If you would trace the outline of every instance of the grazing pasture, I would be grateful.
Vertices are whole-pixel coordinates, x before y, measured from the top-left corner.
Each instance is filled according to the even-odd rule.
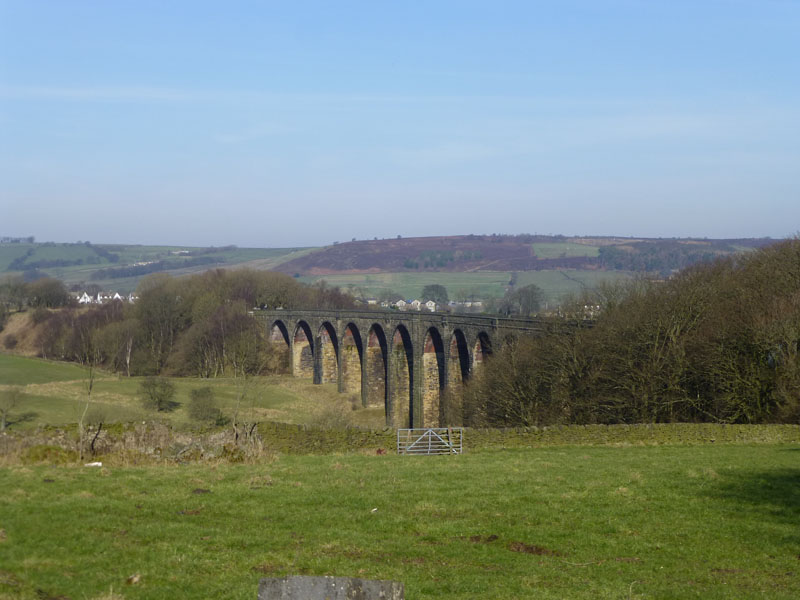
[[[541,242],[531,244],[537,258],[554,258],[577,257],[597,257],[599,254],[599,247],[584,243],[564,242]]]
[[[473,272],[403,272],[363,274],[337,274],[314,276],[301,276],[300,281],[312,283],[322,280],[333,286],[338,286],[346,290],[352,288],[368,297],[380,297],[382,292],[391,290],[400,294],[407,299],[420,298],[425,285],[438,284],[445,286],[450,300],[483,300],[503,296],[514,273],[507,271],[477,271]],[[632,273],[620,271],[582,270],[564,270],[517,271],[517,283],[519,287],[534,283],[542,289],[545,299],[550,303],[558,303],[567,296],[579,294],[585,288],[593,288],[603,281],[611,282],[632,277]]]
[[[0,598],[254,598],[259,577],[291,574],[344,575],[404,581],[408,599],[459,598],[795,598],[800,596],[800,448],[795,444],[708,446],[561,447],[477,452],[453,457],[400,457],[393,455],[274,456],[257,465],[206,464],[133,467],[108,464],[101,468],[23,464],[0,469]]]
[[[224,416],[230,417],[237,411],[240,418],[250,421],[266,421],[382,427],[386,421],[382,409],[362,408],[354,395],[338,394],[335,384],[317,385],[285,375],[251,377],[246,381],[229,377],[212,379],[187,378],[170,378],[176,389],[174,400],[180,404],[174,411],[155,413],[144,408],[140,396],[141,377],[126,377],[97,370],[88,414],[92,421],[123,422],[156,419],[179,427],[189,424],[190,418],[187,409],[192,389],[211,387]],[[30,430],[40,425],[59,425],[78,422],[86,404],[86,385],[88,371],[77,365],[0,353],[0,389],[20,385],[25,393],[24,400],[11,414],[12,429]]]

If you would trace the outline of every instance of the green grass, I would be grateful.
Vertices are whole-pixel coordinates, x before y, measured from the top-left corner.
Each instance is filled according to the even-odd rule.
[[[800,552],[800,449],[797,445],[711,446],[694,447],[571,447],[490,451],[454,457],[340,456],[282,456],[260,465],[201,465],[102,469],[44,466],[11,467],[0,471],[0,598],[95,598],[118,598],[255,598],[259,577],[293,574],[339,575],[404,581],[408,598],[516,599],[521,598],[797,598],[800,594],[797,559]],[[139,583],[126,585],[127,577],[139,575]]]
[[[77,380],[83,378],[85,373],[84,369],[77,365],[67,363],[41,360],[8,354],[0,354],[0,385],[17,385],[40,384]]]
[[[20,243],[18,244],[0,244],[0,273],[6,270],[13,261],[20,257],[25,255],[29,249],[37,247],[35,244]]]
[[[510,273],[481,271],[469,273],[459,272],[454,273],[434,272],[403,272],[368,274],[344,274],[300,277],[301,281],[309,283],[324,280],[330,284],[346,289],[350,286],[355,286],[369,296],[377,296],[382,291],[391,290],[400,294],[409,299],[419,297],[425,285],[440,284],[447,288],[449,296],[454,299],[462,295],[474,294],[478,297],[501,296],[503,287],[508,284]]]
[[[630,279],[634,274],[623,271],[573,270],[559,270],[557,271],[541,271],[519,272],[517,286],[519,287],[530,284],[535,284],[545,291],[545,301],[549,304],[558,303],[571,295],[577,295],[586,290],[591,290],[597,287],[602,282],[612,282]]]
[[[502,296],[512,276],[511,272],[498,271],[448,272],[405,272],[370,274],[348,274],[301,277],[302,281],[310,283],[321,280],[344,289],[352,286],[367,296],[378,297],[381,291],[392,290],[409,299],[420,298],[424,286],[432,284],[441,284],[447,288],[450,299],[460,300],[474,295],[475,299],[483,299]],[[602,281],[613,281],[630,278],[632,273],[617,271],[579,270],[559,270],[557,271],[534,271],[518,272],[517,286],[535,284],[543,289],[546,301],[556,303],[562,300],[565,296],[578,293],[584,289],[595,287]]]
[[[162,260],[171,261],[179,261],[188,257],[174,253],[185,250],[190,251],[203,249],[198,247],[170,246],[116,245],[100,244],[96,245],[119,255],[118,263],[109,263],[102,259],[99,264],[88,264],[40,269],[47,275],[61,279],[68,285],[83,282],[95,283],[105,288],[126,293],[134,290],[141,277],[96,280],[92,279],[93,273],[99,269],[119,267],[136,263]],[[301,256],[315,249],[313,248],[232,248],[205,255],[219,260],[220,265],[226,267],[248,267],[256,269],[270,269],[287,260]],[[0,244],[0,276],[15,259],[24,255],[31,247],[36,251],[26,262],[32,263],[41,260],[63,259],[68,260],[98,258],[96,252],[83,244]],[[202,265],[183,269],[177,269],[169,271],[173,275],[202,272],[213,265]]]
[[[205,255],[219,261],[217,265],[205,265],[169,270],[169,274],[176,276],[203,272],[211,268],[236,268],[271,269],[283,262],[303,255],[313,249],[283,248],[234,248],[211,254]],[[133,246],[120,249],[121,260],[118,265],[149,261],[166,260],[173,262],[184,260],[186,256],[172,254],[172,252],[183,250],[193,250],[197,248]],[[142,277],[91,280],[106,289],[127,292],[133,291]],[[56,275],[68,282],[90,281],[94,269],[72,267],[64,269]]]
[[[532,244],[533,249],[537,257],[545,259],[554,258],[589,257],[595,257],[599,255],[599,247],[569,242],[556,242],[552,243],[536,243]]]
[[[69,260],[86,259],[92,257],[97,258],[97,254],[93,249],[82,244],[71,244],[62,243],[53,245],[37,245],[35,253],[25,262],[35,262],[39,260],[55,260],[60,259]]]
[[[191,423],[187,409],[192,389],[210,386],[224,414],[229,417],[237,411],[249,420],[302,423],[319,421],[334,412],[344,413],[346,420],[355,425],[381,427],[384,423],[383,412],[372,409],[352,410],[352,396],[338,393],[334,384],[317,385],[287,375],[252,378],[247,385],[247,393],[242,402],[238,400],[242,390],[242,381],[231,378],[201,379],[197,378],[171,378],[176,388],[175,401],[180,404],[176,410],[155,415],[143,408],[139,395],[140,377],[126,377],[97,371],[89,409],[94,417],[101,417],[106,422],[126,422],[156,417],[177,427]],[[80,366],[0,353],[0,390],[5,386],[24,386],[24,402],[11,413],[12,429],[29,430],[41,425],[61,425],[78,421],[86,405],[87,371]]]

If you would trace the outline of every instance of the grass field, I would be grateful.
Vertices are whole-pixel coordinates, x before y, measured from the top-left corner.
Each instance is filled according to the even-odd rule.
[[[472,297],[482,299],[502,296],[512,276],[511,272],[498,271],[448,272],[403,272],[372,274],[349,274],[302,277],[301,280],[310,283],[323,279],[330,284],[346,289],[351,285],[366,296],[377,297],[382,291],[392,290],[410,299],[419,298],[424,287],[431,284],[440,284],[446,287],[450,299],[461,300]],[[630,278],[632,273],[617,271],[575,270],[559,270],[557,271],[529,271],[517,273],[517,286],[535,284],[543,289],[546,301],[552,304],[561,301],[565,296],[578,293],[584,289],[595,287],[602,281],[614,281]]]
[[[97,246],[119,255],[118,263],[111,263],[103,259],[97,264],[86,264],[40,269],[43,273],[60,279],[68,285],[76,283],[95,283],[106,289],[127,293],[133,291],[141,277],[93,280],[91,275],[99,269],[119,267],[139,262],[160,261],[180,261],[187,257],[176,252],[202,250],[203,248],[175,246],[111,245],[99,244]],[[0,277],[16,258],[24,255],[31,248],[35,252],[25,261],[29,263],[44,260],[54,260],[99,259],[93,248],[82,244],[33,244],[21,243],[17,244],[0,244]],[[287,260],[301,256],[314,250],[314,248],[242,248],[232,247],[205,256],[218,259],[221,267],[249,267],[257,269],[270,269]],[[205,271],[214,265],[202,265],[193,267],[171,270],[171,274],[180,275]]]
[[[206,256],[219,260],[219,265],[206,265],[170,270],[171,275],[176,276],[202,272],[214,267],[231,268],[250,267],[260,269],[269,269],[287,260],[303,255],[313,249],[277,248],[232,248],[208,255]],[[82,282],[96,283],[106,289],[124,292],[134,291],[141,277],[133,277],[109,279],[92,279],[92,275],[98,267],[90,266],[80,266],[52,270],[52,275],[60,278],[68,284]],[[198,248],[143,246],[123,246],[110,248],[121,256],[118,265],[105,264],[99,266],[105,268],[141,262],[164,260],[179,261],[187,257],[172,253],[183,250],[194,250]]]
[[[259,577],[292,574],[343,575],[404,581],[408,599],[629,598],[797,598],[800,594],[800,448],[795,445],[696,447],[575,447],[489,451],[455,457],[341,456],[279,456],[259,465],[200,465],[124,468],[21,466],[0,470],[0,598],[63,598],[97,600],[115,598],[255,598]]]
[[[155,414],[143,408],[139,395],[140,377],[129,378],[101,372],[96,377],[89,410],[93,420],[101,419],[105,422],[125,422],[155,418],[181,427],[190,421],[187,409],[191,390],[210,385],[224,415],[232,416],[238,406],[241,416],[250,420],[302,423],[331,421],[363,426],[382,427],[386,421],[382,410],[373,408],[353,410],[353,397],[337,392],[334,384],[317,385],[288,376],[253,377],[248,384],[245,400],[237,404],[243,383],[232,378],[203,379],[193,378],[172,378],[176,388],[175,401],[180,404],[175,411]],[[12,429],[29,430],[43,424],[77,423],[86,405],[86,371],[79,366],[0,353],[0,389],[9,386],[24,386],[25,401],[11,413]]]
[[[560,258],[583,257],[596,257],[599,253],[599,247],[569,242],[555,242],[553,243],[536,243],[532,244],[533,249],[537,257],[542,258]]]

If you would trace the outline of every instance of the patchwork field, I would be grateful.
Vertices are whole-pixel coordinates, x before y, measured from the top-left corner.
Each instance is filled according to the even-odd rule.
[[[133,291],[143,275],[115,277],[99,277],[95,274],[102,270],[116,269],[142,263],[164,261],[165,268],[174,276],[200,272],[213,268],[236,268],[271,269],[285,261],[302,257],[315,248],[239,248],[234,246],[222,248],[207,248],[176,246],[112,245],[94,245],[81,243],[7,244],[0,244],[0,277],[32,268],[37,268],[39,272],[62,280],[68,285],[79,283],[94,283],[105,289],[127,293]],[[207,263],[193,266],[181,267],[184,261],[193,256],[200,256],[208,259]],[[117,262],[109,262],[108,252],[118,257]]]
[[[420,297],[425,285],[438,284],[446,286],[450,300],[479,299],[500,297],[504,294],[513,272],[501,271],[476,271],[472,272],[403,272],[364,274],[338,274],[300,277],[301,281],[311,283],[321,280],[344,289],[352,288],[368,297],[377,297],[384,291],[391,290],[411,299]],[[619,271],[575,270],[544,270],[540,271],[521,271],[517,273],[517,285],[522,286],[534,283],[542,289],[548,303],[557,303],[566,296],[579,293],[585,288],[593,288],[603,281],[611,282],[632,277],[632,273]]]
[[[696,447],[572,447],[487,451],[455,457],[400,457],[392,455],[276,456],[260,465],[208,465],[86,468],[27,465],[0,469],[0,598],[118,599],[123,598],[254,598],[259,577],[292,574],[344,575],[404,581],[409,599],[458,598],[483,599],[554,598],[797,598],[800,594],[800,474],[797,445],[709,446]]]
[[[581,257],[597,257],[599,254],[599,247],[584,243],[564,242],[554,242],[552,243],[543,242],[532,244],[533,250],[538,258],[558,258]]]

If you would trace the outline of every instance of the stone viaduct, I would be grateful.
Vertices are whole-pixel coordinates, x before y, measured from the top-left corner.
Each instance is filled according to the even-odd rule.
[[[262,323],[273,342],[285,343],[291,358],[291,372],[296,377],[307,377],[315,383],[336,383],[341,393],[359,394],[363,407],[383,407],[387,425],[394,427],[436,427],[448,420],[442,400],[446,391],[453,391],[452,397],[459,397],[458,388],[482,363],[496,345],[518,335],[540,335],[563,328],[563,322],[538,319],[505,318],[477,315],[388,311],[326,310],[254,310],[252,315]]]

